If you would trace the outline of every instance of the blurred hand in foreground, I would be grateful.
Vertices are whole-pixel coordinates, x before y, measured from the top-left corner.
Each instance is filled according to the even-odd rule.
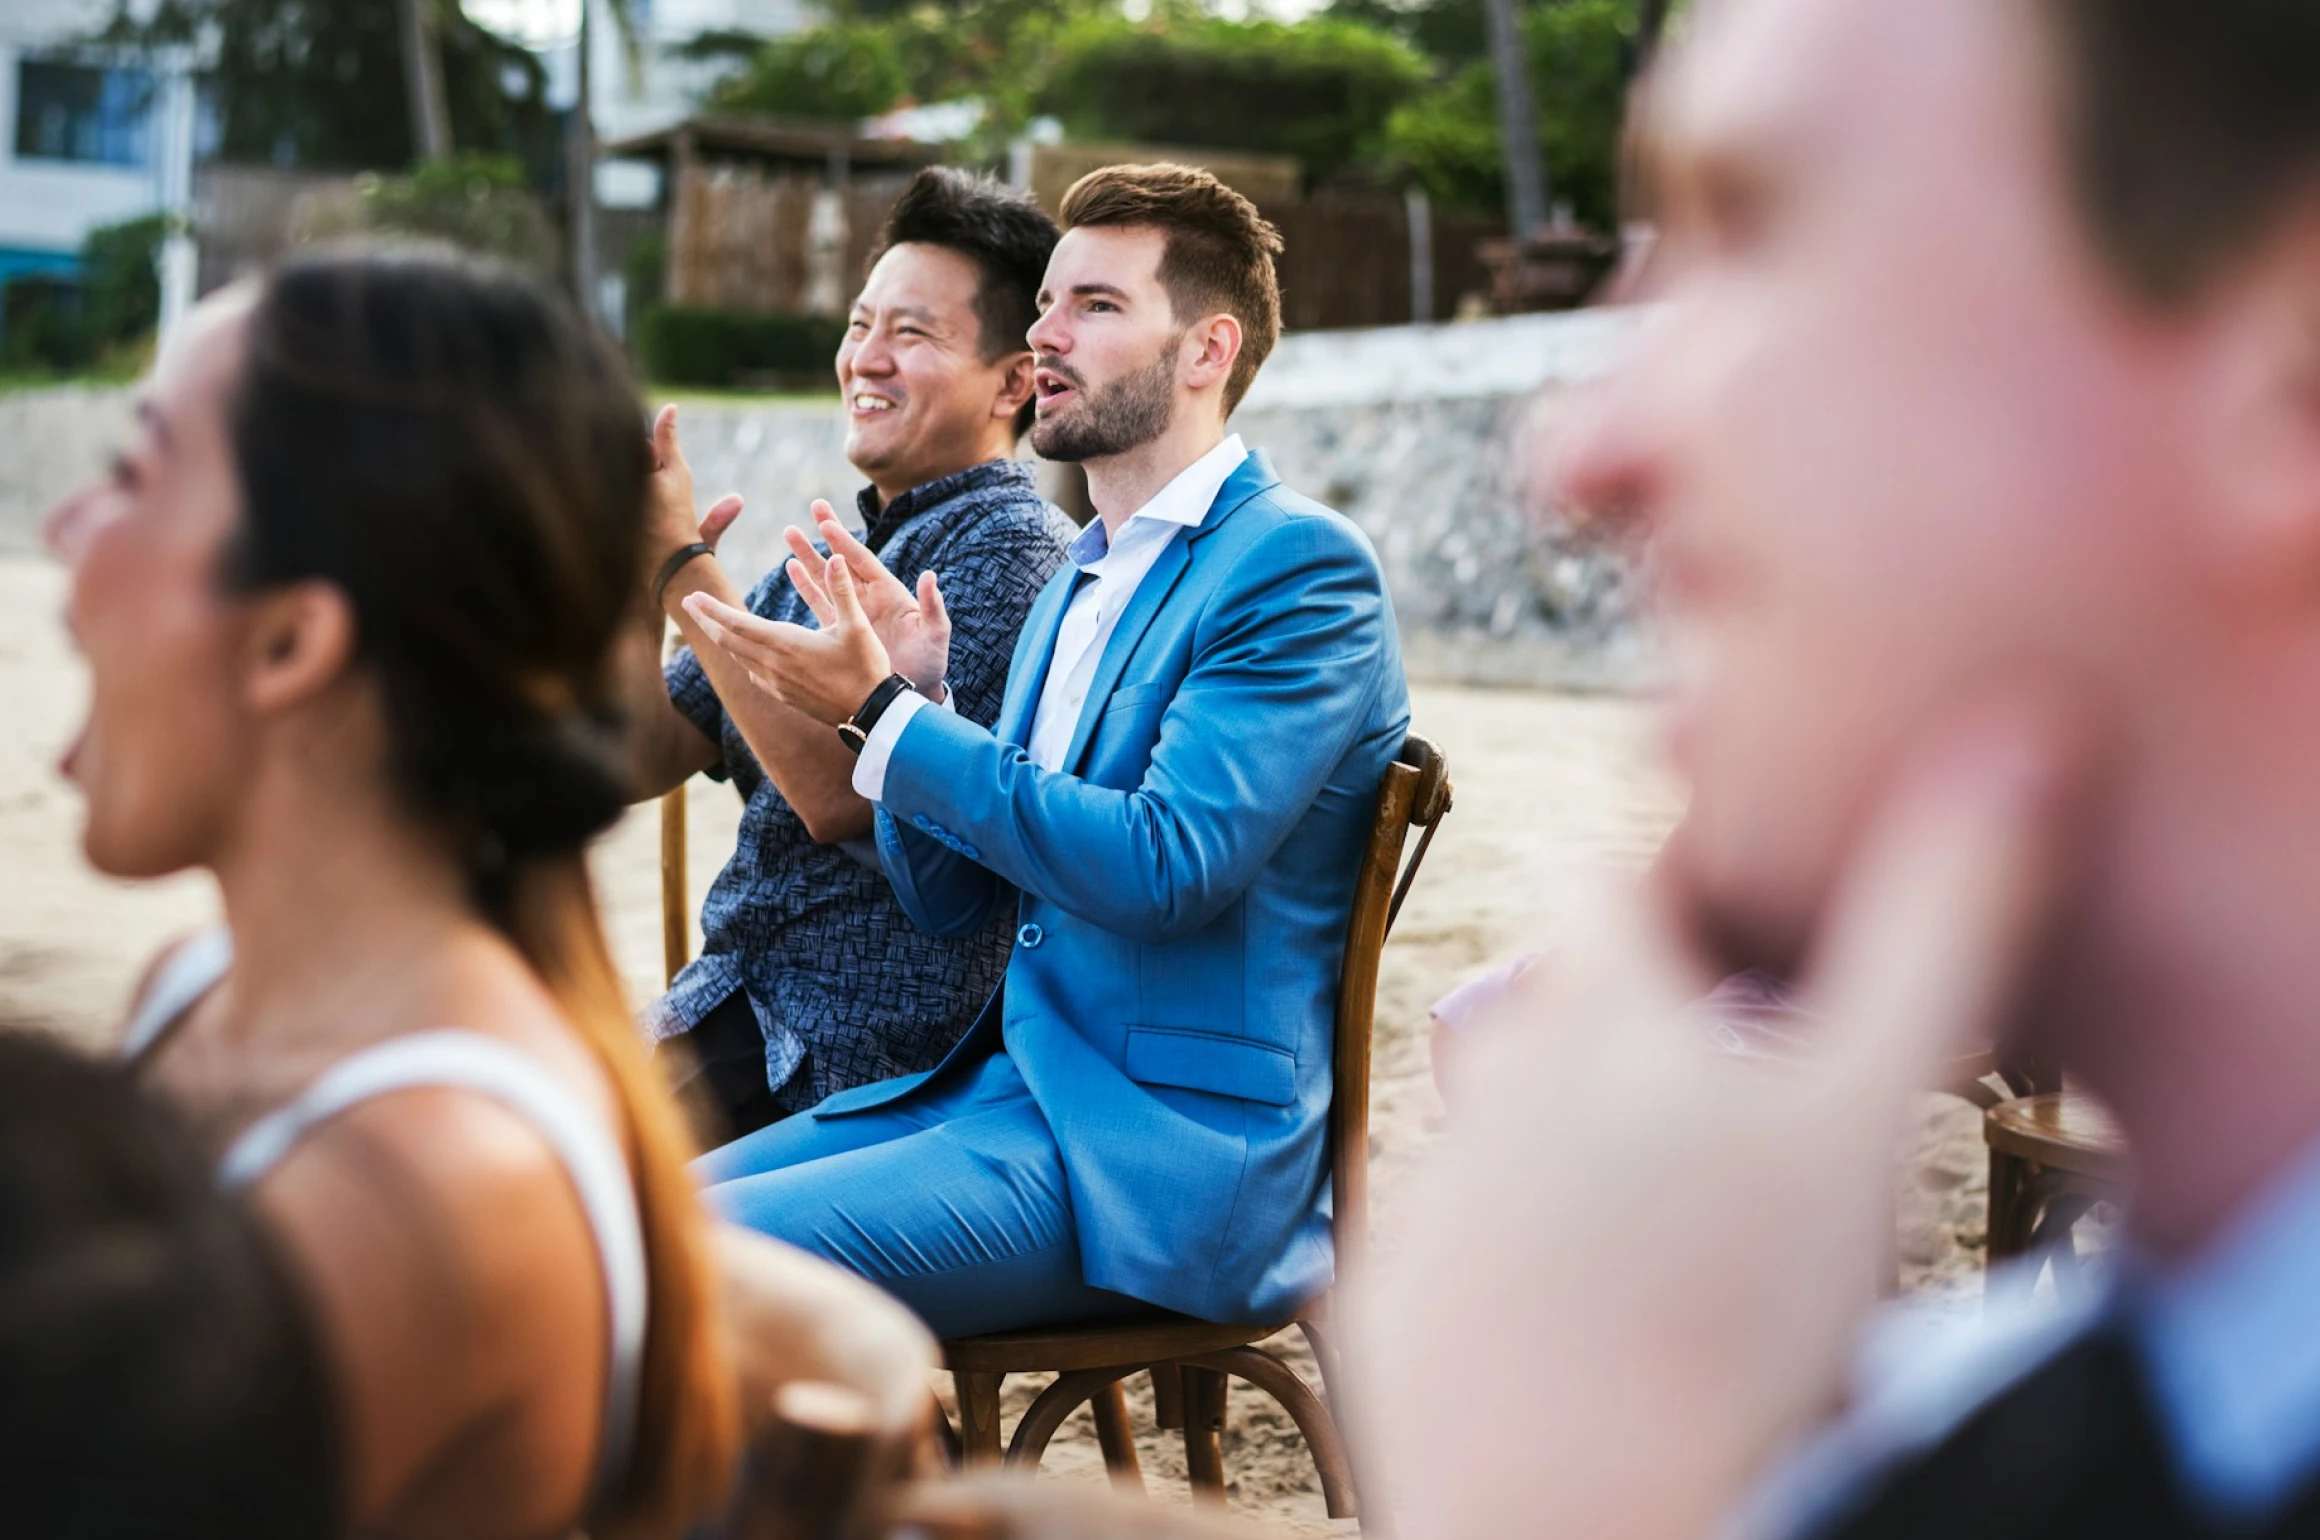
[[[1610,893],[1599,906],[1604,934],[1572,950],[1579,968],[1531,971],[1508,992],[1502,1029],[1476,1036],[1456,1071],[1459,1115],[1449,1141],[1398,1208],[1410,1218],[1392,1262],[1353,1288],[1357,1428],[1410,1540],[1478,1540],[1510,1534],[1583,1540],[1691,1540],[1712,1533],[1771,1455],[1835,1406],[1854,1333],[1873,1300],[1891,1230],[1891,1159],[1913,1097],[1945,1055],[1992,1036],[2009,1009],[2054,900],[2073,755],[2052,719],[2019,709],[1962,721],[1900,781],[1866,834],[1825,918],[1802,1001],[1827,1027],[1812,1056],[1775,1065],[1719,1052],[1685,1015],[1713,980],[1680,940],[1681,894]]]

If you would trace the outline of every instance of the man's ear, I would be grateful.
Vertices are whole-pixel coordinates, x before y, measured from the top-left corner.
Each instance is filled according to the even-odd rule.
[[[343,590],[331,583],[308,579],[265,593],[253,601],[253,617],[246,634],[243,661],[244,695],[250,710],[269,714],[294,707],[318,695],[346,673],[356,650],[357,628],[351,602]]]
[[[1007,361],[999,390],[991,408],[991,417],[1012,421],[1034,394],[1034,356],[1029,350],[1014,355]]]
[[[2207,483],[2216,490],[2235,576],[2308,607],[2320,593],[2320,212],[2314,212],[2274,243],[2266,257],[2222,299],[2218,364],[2210,373],[2202,419]]]
[[[1203,318],[1188,329],[1186,344],[1187,360],[1184,379],[1195,390],[1221,388],[1229,378],[1242,345],[1242,330],[1237,318],[1224,312]]]

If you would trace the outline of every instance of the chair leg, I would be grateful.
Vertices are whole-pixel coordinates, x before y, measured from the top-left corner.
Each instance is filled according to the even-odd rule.
[[[964,1371],[954,1374],[960,1417],[960,1438],[962,1461],[967,1466],[999,1464],[1001,1458],[1000,1393],[1003,1375],[986,1371]]]
[[[2021,1255],[2028,1249],[2036,1214],[2028,1212],[2026,1163],[1994,1147],[1989,1151],[1989,1181],[1986,1255],[1989,1266]]]
[[[1047,1446],[1064,1421],[1082,1404],[1094,1399],[1100,1407],[1106,1389],[1115,1386],[1131,1370],[1103,1369],[1065,1372],[1036,1396],[1017,1424],[1005,1456],[1007,1466],[1036,1471]]]
[[[1291,1417],[1307,1444],[1322,1486],[1328,1516],[1334,1519],[1357,1516],[1358,1506],[1351,1462],[1341,1432],[1327,1405],[1295,1371],[1272,1355],[1252,1346],[1205,1355],[1187,1365],[1186,1373],[1217,1371],[1244,1379],[1272,1397]]]
[[[1172,1362],[1150,1365],[1149,1374],[1154,1394],[1156,1427],[1164,1431],[1181,1430],[1184,1426],[1184,1388],[1179,1366]]]
[[[1188,1475],[1195,1497],[1222,1503],[1225,1486],[1221,1440],[1226,1414],[1226,1374],[1188,1362],[1179,1366],[1184,1388],[1184,1431]]]
[[[1122,1492],[1142,1496],[1145,1490],[1129,1419],[1123,1380],[1116,1379],[1092,1398],[1091,1404],[1104,1461],[1114,1486]]]

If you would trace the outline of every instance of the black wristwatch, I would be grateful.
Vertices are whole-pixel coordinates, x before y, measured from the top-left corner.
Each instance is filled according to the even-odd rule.
[[[849,720],[838,724],[836,729],[841,739],[853,753],[860,754],[881,717],[896,699],[916,688],[910,679],[898,673],[879,683]]]

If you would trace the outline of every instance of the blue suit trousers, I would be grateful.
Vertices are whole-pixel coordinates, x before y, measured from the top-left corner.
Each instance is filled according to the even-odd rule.
[[[945,1338],[1118,1315],[1144,1308],[1137,1300],[1085,1284],[1078,1231],[1056,1140],[1010,1057],[1002,1050],[939,1086],[880,1107],[828,1118],[805,1112],[709,1152],[692,1167],[711,1205],[725,1218],[823,1257],[884,1287]]]

